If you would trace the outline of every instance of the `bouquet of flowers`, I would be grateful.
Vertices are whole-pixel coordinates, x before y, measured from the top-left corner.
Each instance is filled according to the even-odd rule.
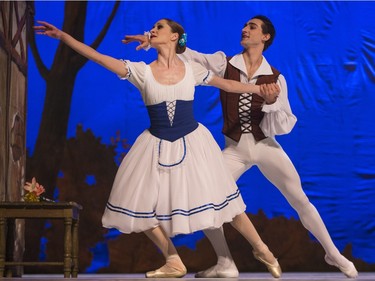
[[[31,183],[27,181],[24,187],[25,193],[23,197],[23,200],[26,202],[39,202],[44,197],[41,197],[41,193],[42,194],[45,192],[45,188],[36,181],[35,177],[33,177]]]

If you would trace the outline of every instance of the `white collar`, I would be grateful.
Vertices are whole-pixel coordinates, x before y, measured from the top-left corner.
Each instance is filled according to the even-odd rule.
[[[232,57],[229,61],[230,64],[241,71],[242,72],[247,76],[247,72],[245,63],[242,52]],[[262,56],[262,62],[261,64],[251,78],[261,75],[272,75],[273,73],[270,64],[269,64],[264,56]]]

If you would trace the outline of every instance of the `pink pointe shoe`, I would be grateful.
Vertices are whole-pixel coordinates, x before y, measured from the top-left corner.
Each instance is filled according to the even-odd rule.
[[[268,270],[274,278],[280,278],[282,274],[282,271],[280,266],[277,260],[272,264],[268,262],[261,258],[257,252],[253,251],[253,254],[255,258],[256,259],[262,263],[265,264]]]
[[[177,268],[174,268],[167,265],[165,265],[160,268],[153,271],[146,272],[145,276],[147,277],[145,278],[180,278],[186,275],[187,271],[186,268],[181,269]]]

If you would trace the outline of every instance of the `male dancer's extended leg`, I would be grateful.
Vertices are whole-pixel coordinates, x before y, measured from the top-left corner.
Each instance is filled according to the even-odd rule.
[[[147,278],[174,278],[183,277],[187,272],[186,268],[180,258],[175,247],[170,239],[161,227],[155,227],[155,228],[145,231],[145,233],[154,243],[158,247],[162,253],[166,260],[166,264],[160,268],[154,271],[147,272],[146,275]]]
[[[288,156],[279,146],[269,145],[266,144],[261,146],[257,147],[256,161],[260,170],[266,178],[278,188],[298,214],[301,221],[305,228],[313,234],[323,247],[326,253],[325,259],[328,264],[336,266],[348,277],[355,278],[358,274],[353,263],[342,256],[334,244],[317,210],[311,203],[302,189],[300,178],[294,166]],[[273,139],[267,139],[268,143]]]

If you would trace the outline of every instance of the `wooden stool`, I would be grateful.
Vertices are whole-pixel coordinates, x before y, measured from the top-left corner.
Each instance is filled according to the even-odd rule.
[[[59,265],[63,266],[64,273],[64,277],[68,278],[72,277],[76,278],[78,274],[78,238],[79,212],[83,207],[74,202],[0,202],[0,278],[4,276],[5,268],[7,266],[25,266],[48,265]],[[64,260],[61,262],[41,262],[37,261],[33,262],[15,262],[6,260],[7,235],[6,231],[10,223],[16,219],[64,219]]]

